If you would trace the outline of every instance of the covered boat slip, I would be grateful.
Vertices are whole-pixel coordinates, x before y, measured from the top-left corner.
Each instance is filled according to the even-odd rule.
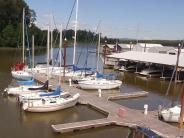
[[[127,51],[129,52],[117,53],[110,55],[107,56],[111,58],[121,59],[119,60],[124,59],[133,61],[138,62],[153,63],[158,64],[171,66],[175,66],[176,65],[177,55],[164,54],[156,53],[139,52],[135,51]],[[184,68],[184,56],[182,53],[179,58],[179,64],[177,65],[181,68]]]
[[[119,61],[123,61],[125,60],[136,63],[136,69],[135,73],[138,74],[142,75],[141,73],[143,70],[144,72],[149,70],[148,75],[142,74],[148,77],[156,77],[160,77],[160,79],[167,79],[171,78],[172,72],[173,72],[173,68],[176,66],[177,56],[178,55],[174,55],[157,53],[140,52],[134,51],[130,51],[126,52],[120,53],[115,53],[111,55],[108,55],[109,58],[115,58],[119,60]],[[184,76],[183,78],[184,71],[183,73],[184,63],[184,54],[180,54],[179,60],[178,67],[177,71],[181,72],[177,75],[177,82],[182,82],[179,80],[183,80]],[[141,64],[147,64],[147,68],[143,68],[141,72],[138,72],[136,71],[139,69],[138,65]],[[155,72],[157,69],[158,71],[155,76]],[[150,74],[151,70],[153,74]],[[155,67],[151,69],[151,67]],[[145,70],[146,69],[148,70]]]

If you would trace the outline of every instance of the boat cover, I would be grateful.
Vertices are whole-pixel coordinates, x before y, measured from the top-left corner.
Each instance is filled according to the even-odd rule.
[[[41,94],[39,95],[43,97],[46,96],[59,96],[61,94],[62,90],[60,86],[58,86],[55,91],[51,93],[52,92]]]
[[[19,85],[34,85],[35,84],[35,80],[34,79],[30,79],[32,80],[20,81],[15,82]]]
[[[49,82],[48,79],[44,84],[43,86],[36,88],[27,88],[30,90],[34,90],[32,91],[37,90],[48,90],[48,86]]]

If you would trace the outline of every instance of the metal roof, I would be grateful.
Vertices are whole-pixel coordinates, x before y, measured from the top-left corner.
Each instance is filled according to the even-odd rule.
[[[158,53],[151,53],[143,52],[131,51],[127,51],[129,52],[117,53],[110,55],[107,56],[110,57],[120,59],[133,60],[131,61],[142,62],[153,63],[165,65],[175,66],[176,64],[177,55],[162,54]],[[180,67],[184,68],[184,55],[182,54],[181,53],[179,60],[179,67]]]

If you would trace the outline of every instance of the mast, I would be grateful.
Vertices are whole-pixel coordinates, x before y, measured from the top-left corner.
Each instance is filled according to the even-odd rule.
[[[59,86],[61,83],[61,64],[62,56],[61,52],[62,44],[62,26],[61,24],[60,35],[60,39],[59,43],[60,41],[59,46],[59,50],[60,48],[59,53],[60,57],[58,58],[60,58],[60,62],[59,65],[60,69],[59,82]]]
[[[99,55],[100,43],[101,33],[99,33],[98,48],[98,52],[97,59],[97,71],[99,71]]]
[[[76,15],[75,26],[75,30],[74,43],[73,57],[73,66],[75,63],[76,49],[76,43],[77,35],[77,31],[78,17],[78,0],[76,0]]]
[[[50,26],[48,25],[47,39],[47,80],[49,80],[49,55],[50,49],[49,51],[50,38]]]
[[[50,29],[51,33],[51,37],[50,40],[51,38],[50,43],[50,57],[51,65],[53,65],[53,23],[54,17],[52,13],[50,16],[50,22],[51,26]]]
[[[34,68],[34,35],[32,35],[32,68]]]
[[[175,83],[177,83],[178,77],[178,70],[179,58],[181,49],[181,45],[179,43],[178,48],[177,58],[176,65],[176,70],[175,79]]]
[[[22,28],[22,48],[23,46],[22,53],[22,61],[23,59],[22,63],[25,63],[25,52],[24,54],[25,48],[25,28],[24,30],[25,26],[25,8],[23,8],[23,12],[22,25],[23,23]]]

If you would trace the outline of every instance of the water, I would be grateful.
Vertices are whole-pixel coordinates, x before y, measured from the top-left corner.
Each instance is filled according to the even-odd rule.
[[[148,96],[144,97],[128,99],[129,100],[115,100],[116,103],[127,106],[127,107],[140,110],[144,110],[144,104],[148,104],[149,106],[148,110],[157,110],[159,105],[163,105],[167,106],[171,105],[171,106],[179,103],[180,95],[182,89],[182,84],[179,84],[175,85],[175,83],[173,83],[171,84],[171,88],[168,96],[165,96],[169,83],[169,81],[162,81],[158,78],[149,78],[141,77],[132,73],[128,73],[127,72],[123,73],[120,73],[120,79],[124,82],[124,86],[121,89],[122,92],[133,92],[143,90],[149,92]]]
[[[59,134],[53,133],[51,128],[51,124],[65,123],[95,119],[102,118],[106,117],[106,116],[86,106],[78,105],[74,107],[60,111],[49,113],[28,113],[22,112],[14,97],[3,97],[0,93],[0,137],[5,138],[24,138],[22,137],[31,138],[82,138],[97,138],[101,137],[112,138],[119,138],[126,137],[130,133],[130,129],[116,126],[110,126],[102,128],[93,129],[76,132],[72,133],[64,134]],[[148,97],[144,97],[125,100],[115,100],[114,102],[127,106],[131,108],[136,109],[143,110],[143,104],[149,104],[149,110],[153,110],[157,109],[158,105],[163,103],[167,104],[172,103],[172,104],[177,103],[181,88],[181,83],[176,86],[173,83],[168,97],[164,96],[168,86],[169,81],[161,81],[158,79],[147,79],[139,77],[131,73],[122,73],[118,76],[124,83],[121,89],[121,92],[133,92],[141,90],[149,91]],[[20,61],[21,57],[21,51],[15,50],[0,50],[0,92],[2,92],[8,85],[12,81],[10,72],[12,65]],[[86,49],[83,45],[77,49],[77,58],[80,54],[80,59],[78,65],[83,67],[85,63],[86,53]],[[42,50],[42,51],[39,50],[35,52],[36,54],[36,62],[46,62],[46,51]],[[96,53],[88,53],[89,58],[88,63],[88,67],[96,68]],[[67,58],[68,64],[72,64],[72,48],[68,48]],[[54,57],[56,57],[58,49],[54,49]],[[89,47],[92,51],[95,47]],[[102,63],[100,69],[102,72]],[[109,71],[112,72],[112,70]]]
[[[65,123],[97,119],[106,117],[105,115],[98,112],[88,107],[89,106],[78,105],[74,107],[59,111],[55,112],[47,113],[31,113],[23,112],[17,102],[15,97],[4,97],[2,94],[3,91],[12,81],[10,72],[12,65],[20,61],[21,57],[21,51],[13,50],[0,50],[0,93],[1,91],[0,98],[0,137],[3,138],[25,138],[23,137],[30,138],[68,138],[98,138],[98,137],[115,138],[113,137],[119,138],[126,137],[130,133],[130,129],[116,126],[110,126],[102,128],[86,130],[73,133],[63,134],[57,134],[52,131],[51,126],[52,124]],[[36,62],[41,62],[45,61],[45,51],[36,51]],[[95,68],[96,64],[96,56],[92,52],[89,56],[89,65]],[[71,63],[71,53],[67,57]],[[81,54],[81,58],[85,59],[85,54]],[[81,60],[79,64],[81,66],[85,63]],[[55,53],[57,53],[57,49],[55,49]],[[77,55],[80,53],[79,49]],[[71,50],[72,49],[67,50],[71,52]],[[85,47],[80,47],[83,48]]]

